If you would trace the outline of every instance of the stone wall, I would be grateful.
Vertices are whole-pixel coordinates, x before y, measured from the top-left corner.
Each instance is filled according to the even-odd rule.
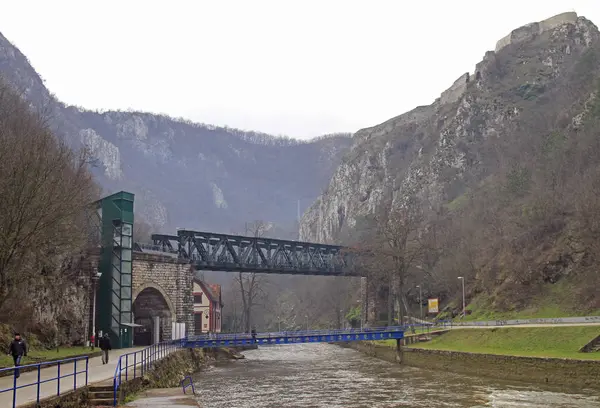
[[[458,78],[453,84],[453,85],[441,94],[440,99],[440,103],[443,104],[452,103],[458,101],[462,95],[466,92],[467,87],[470,77],[470,73],[465,73]]]
[[[497,42],[495,50],[497,52],[510,44],[526,41],[542,33],[553,29],[563,24],[571,23],[575,24],[579,18],[575,12],[566,12],[568,13],[563,13],[537,23],[531,23],[522,27],[518,28]]]
[[[186,323],[186,335],[194,335],[193,302],[193,281],[194,271],[191,265],[172,258],[158,255],[135,252],[133,256],[132,287],[132,295],[134,303],[137,296],[146,288],[153,288],[162,294],[169,308],[173,314],[176,322]],[[171,325],[162,326],[165,339],[171,339]]]

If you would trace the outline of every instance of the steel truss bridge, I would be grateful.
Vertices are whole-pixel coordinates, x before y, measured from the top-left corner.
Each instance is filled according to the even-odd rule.
[[[346,342],[370,340],[379,340],[394,339],[398,340],[404,338],[404,327],[385,327],[383,328],[369,328],[357,329],[335,330],[294,331],[267,333],[258,333],[254,336],[246,333],[228,334],[209,334],[197,336],[192,336],[182,339],[182,347],[189,348],[213,348],[256,345],[272,345],[328,342],[326,343],[339,342]]]
[[[152,234],[152,246],[137,244],[135,249],[144,252],[157,252],[169,254],[182,260],[193,264],[197,270],[207,270],[233,272],[247,272],[303,275],[348,276],[361,276],[360,272],[352,267],[353,254],[345,248],[340,246],[257,237],[231,235],[185,230],[178,230],[177,235]]]

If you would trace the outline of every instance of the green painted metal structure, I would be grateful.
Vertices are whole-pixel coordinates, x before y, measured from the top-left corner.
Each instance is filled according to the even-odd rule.
[[[113,348],[127,348],[133,346],[132,286],[132,256],[134,213],[134,194],[122,191],[101,199],[94,204],[100,220],[101,240],[101,252],[98,269],[101,274],[97,290],[96,329],[109,334]]]

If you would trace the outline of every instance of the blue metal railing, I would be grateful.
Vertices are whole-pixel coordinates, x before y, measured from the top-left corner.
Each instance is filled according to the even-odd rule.
[[[143,376],[145,372],[149,370],[155,362],[161,359],[172,352],[182,348],[182,340],[173,340],[154,344],[144,349],[126,354],[120,356],[116,366],[113,383],[114,398],[113,400],[114,406],[117,406],[118,398],[118,389],[122,382],[134,379]]]
[[[186,394],[186,389],[189,387],[191,387],[193,395],[196,395],[195,390],[194,384],[193,380],[191,376],[186,376],[181,382],[182,387],[183,389],[183,393]],[[190,383],[186,384],[186,382],[187,381]]]
[[[74,390],[77,388],[77,374],[85,374],[85,386],[88,386],[88,380],[89,356],[82,356],[67,359],[51,361],[8,368],[0,369],[0,373],[12,371],[13,383],[12,387],[4,389],[0,389],[0,394],[12,391],[13,395],[12,400],[12,408],[17,407],[17,390],[29,387],[37,386],[36,399],[36,403],[39,403],[41,398],[49,397],[54,395],[41,396],[41,388],[42,384],[56,381],[56,396],[60,396],[62,392]],[[28,372],[37,371],[37,377],[35,381],[24,384],[17,385],[17,370],[22,372],[24,368]],[[56,366],[57,369],[56,376],[42,379],[41,369]],[[61,379],[67,378],[73,376],[73,385],[61,390]],[[78,372],[78,367],[84,367]]]
[[[335,336],[351,334],[371,333],[400,331],[409,333],[414,330],[421,328],[425,329],[429,331],[438,327],[445,327],[447,323],[433,325],[431,324],[414,324],[402,326],[369,327],[329,330],[308,330],[292,331],[266,332],[256,333],[256,338],[279,337],[296,337],[319,336]],[[227,340],[250,339],[254,336],[250,333],[208,333],[206,334],[190,336],[186,337],[185,341],[214,340]]]

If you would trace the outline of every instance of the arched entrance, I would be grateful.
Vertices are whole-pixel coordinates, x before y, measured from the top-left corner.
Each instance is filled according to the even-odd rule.
[[[153,335],[155,328],[155,317],[159,317],[159,341],[167,340],[171,340],[171,322],[175,315],[173,306],[165,292],[158,286],[151,284],[144,284],[137,292],[134,297],[133,308],[134,323],[141,325],[141,327],[136,327],[134,331],[134,345],[138,346],[149,345],[153,343]]]

